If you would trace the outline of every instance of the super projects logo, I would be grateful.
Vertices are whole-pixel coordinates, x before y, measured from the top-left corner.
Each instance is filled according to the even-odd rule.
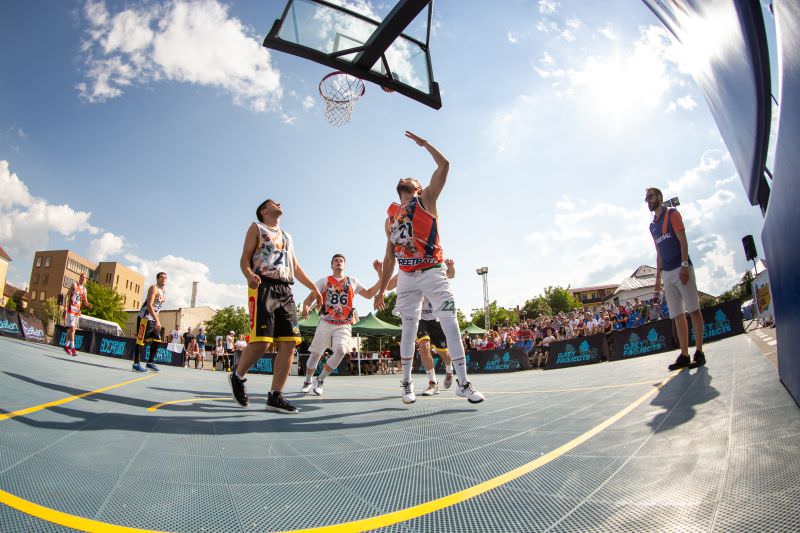
[[[588,341],[584,340],[579,344],[577,351],[572,344],[568,343],[565,346],[563,351],[556,354],[556,365],[565,365],[588,361],[595,359],[599,359],[599,349],[591,347]]]
[[[707,339],[727,334],[732,333],[733,329],[731,323],[726,314],[722,309],[718,309],[715,313],[713,322],[704,323],[703,339]],[[691,338],[690,342],[695,342],[695,334],[693,329],[691,332]]]
[[[629,337],[628,342],[624,344],[623,351],[623,357],[631,357],[658,351],[662,350],[666,347],[665,336],[659,335],[655,328],[651,328],[644,339],[640,338],[637,333],[631,333]]]
[[[504,352],[502,356],[498,353],[493,356],[492,360],[487,361],[483,369],[484,372],[506,371],[520,368],[520,364],[518,360],[512,358],[509,352]]]

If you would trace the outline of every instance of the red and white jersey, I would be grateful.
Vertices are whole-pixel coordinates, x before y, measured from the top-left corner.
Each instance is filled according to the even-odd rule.
[[[316,285],[323,297],[324,303],[319,315],[321,319],[329,323],[340,325],[353,323],[354,313],[353,301],[355,296],[363,287],[357,279],[346,276],[339,280],[331,276],[317,280]]]
[[[392,203],[387,211],[390,221],[390,237],[394,247],[394,251],[400,269],[409,272],[433,267],[443,262],[443,254],[439,239],[437,219],[426,210],[417,196],[402,204]]]
[[[67,312],[72,315],[77,316],[81,316],[81,309],[86,291],[85,287],[82,286],[75,282],[72,287],[70,298],[68,302]]]

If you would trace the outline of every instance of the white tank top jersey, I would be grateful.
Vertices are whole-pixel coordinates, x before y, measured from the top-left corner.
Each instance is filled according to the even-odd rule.
[[[292,238],[288,233],[280,229],[273,229],[258,221],[255,224],[259,232],[259,239],[257,247],[251,260],[251,267],[255,273],[265,277],[287,282],[293,282],[294,278],[293,249]]]
[[[159,313],[163,305],[166,300],[166,294],[165,290],[160,288],[156,287],[156,294],[153,303],[153,308],[156,313]],[[147,300],[145,300],[142,305],[137,315],[140,318],[146,318],[149,320],[155,320],[155,318],[149,310],[147,304]]]

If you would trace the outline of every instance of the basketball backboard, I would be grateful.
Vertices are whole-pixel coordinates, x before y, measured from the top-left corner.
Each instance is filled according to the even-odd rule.
[[[366,15],[325,0],[289,0],[280,19],[276,20],[263,43],[265,47],[296,55],[374,83],[437,109],[442,106],[438,85],[433,78],[429,46],[432,11],[432,0],[398,0],[388,15],[381,20],[375,20]],[[410,36],[406,30],[427,6],[427,20],[424,41]]]

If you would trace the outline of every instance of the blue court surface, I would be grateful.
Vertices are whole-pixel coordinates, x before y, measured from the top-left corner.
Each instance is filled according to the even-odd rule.
[[[226,373],[163,366],[159,374],[133,375],[128,362],[81,353],[75,360],[53,347],[0,338],[0,529],[4,531],[341,531],[443,532],[626,531],[800,531],[800,410],[779,382],[776,371],[750,336],[740,335],[707,345],[708,367],[671,373],[665,369],[675,353],[559,370],[471,376],[488,401],[473,406],[450,391],[402,405],[398,376],[329,377],[323,397],[299,394],[302,378],[291,376],[286,391],[303,411],[298,415],[280,415],[263,409],[270,376],[249,376],[250,408],[240,408],[230,399]],[[424,389],[424,376],[417,376],[417,393]]]

